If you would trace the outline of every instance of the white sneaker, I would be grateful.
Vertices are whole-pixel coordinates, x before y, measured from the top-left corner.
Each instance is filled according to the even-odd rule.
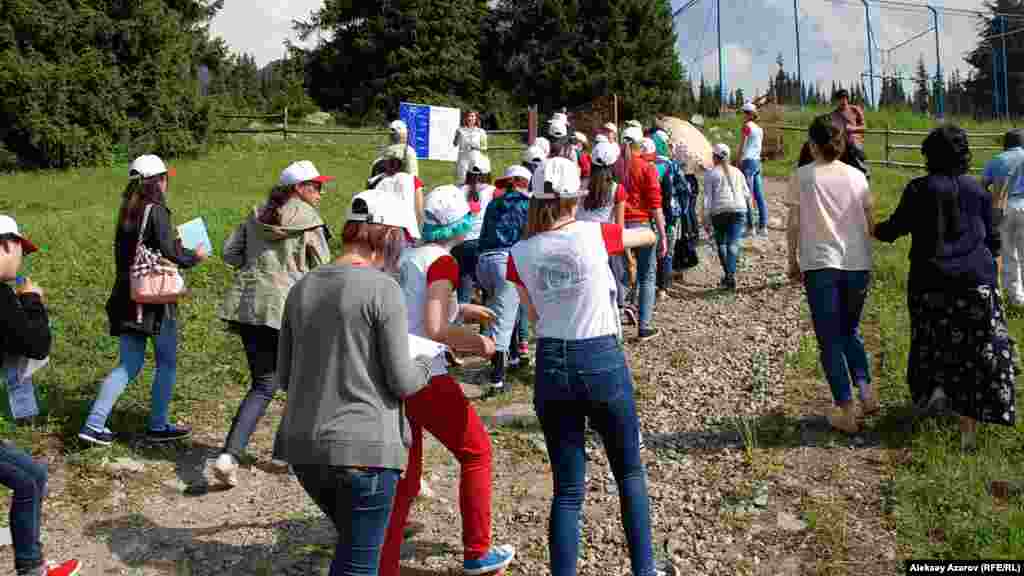
[[[217,459],[213,466],[213,471],[216,478],[222,483],[230,487],[235,487],[238,483],[237,471],[238,465],[234,457],[230,454],[226,453],[222,453]]]

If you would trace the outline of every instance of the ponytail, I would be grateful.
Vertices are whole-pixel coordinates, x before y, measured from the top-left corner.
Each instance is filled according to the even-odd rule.
[[[257,219],[261,223],[269,225],[279,225],[281,221],[280,209],[286,204],[294,194],[294,186],[286,186],[276,185],[271,190],[266,203],[259,211]]]

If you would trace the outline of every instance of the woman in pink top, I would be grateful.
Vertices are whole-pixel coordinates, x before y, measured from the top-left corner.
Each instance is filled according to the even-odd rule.
[[[800,168],[792,179],[787,202],[789,206],[789,257],[791,277],[803,279],[820,352],[820,359],[838,409],[827,416],[832,427],[850,433],[857,433],[858,427],[852,396],[851,377],[859,389],[864,413],[878,411],[878,402],[871,387],[869,362],[859,330],[859,324],[869,286],[872,263],[871,234],[874,224],[872,196],[865,175],[854,168],[839,161],[845,142],[844,130],[833,125],[829,116],[816,117],[808,131],[815,162]]]
[[[512,247],[507,278],[518,286],[521,301],[528,305],[538,339],[534,405],[544,433],[553,472],[554,493],[549,530],[550,567],[553,576],[575,576],[579,542],[579,518],[585,493],[585,429],[587,420],[601,436],[622,502],[622,518],[634,576],[657,575],[653,558],[646,474],[639,452],[639,426],[630,374],[621,341],[621,329],[615,302],[616,285],[609,267],[609,255],[622,254],[625,248],[654,245],[656,238],[650,227],[628,230],[617,224],[576,221],[577,198],[587,192],[581,189],[578,165],[567,158],[551,158],[534,176],[526,239]]]

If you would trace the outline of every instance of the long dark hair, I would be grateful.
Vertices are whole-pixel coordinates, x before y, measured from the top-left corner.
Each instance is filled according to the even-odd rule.
[[[471,202],[479,202],[480,199],[479,192],[481,185],[491,185],[491,174],[468,172],[466,175],[466,184],[468,188],[467,193],[467,200]]]
[[[165,205],[165,198],[159,186],[160,178],[166,178],[166,174],[146,179],[134,178],[129,181],[122,194],[122,199],[117,218],[117,227],[130,229],[137,228],[140,224],[145,206],[152,203]]]
[[[583,205],[586,210],[594,210],[602,208],[612,203],[614,198],[613,193],[615,189],[614,173],[611,166],[607,166],[594,164],[589,178],[588,189],[588,193],[583,201]]]
[[[266,202],[263,207],[259,209],[257,219],[260,222],[269,225],[280,225],[281,221],[280,209],[286,204],[295,193],[296,189],[294,185],[288,186],[276,185],[271,189]]]
[[[577,198],[539,198],[533,197],[529,203],[526,239],[548,231],[560,218],[570,213],[577,204]],[[548,193],[553,189],[549,182],[544,184]]]
[[[942,254],[945,241],[955,240],[961,235],[960,224],[959,178],[969,170],[971,155],[967,133],[957,125],[949,124],[932,130],[922,142],[921,150],[926,159],[926,166],[929,174],[947,176],[952,180],[950,188],[936,186],[936,254]]]
[[[844,129],[833,123],[830,115],[823,115],[815,118],[808,130],[809,139],[816,145],[821,155],[826,161],[831,162],[842,156],[845,149],[846,135]]]

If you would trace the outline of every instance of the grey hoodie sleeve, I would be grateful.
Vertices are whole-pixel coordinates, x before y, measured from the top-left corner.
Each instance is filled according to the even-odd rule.
[[[389,280],[380,282],[384,285],[378,290],[376,334],[378,349],[381,355],[379,361],[389,388],[399,398],[405,398],[414,394],[427,385],[430,375],[430,363],[424,359],[411,360],[409,352],[408,321],[404,297],[396,282]]]
[[[241,268],[245,263],[246,239],[246,231],[248,219],[238,226],[232,234],[224,242],[222,253],[222,258],[225,263],[235,268]]]

